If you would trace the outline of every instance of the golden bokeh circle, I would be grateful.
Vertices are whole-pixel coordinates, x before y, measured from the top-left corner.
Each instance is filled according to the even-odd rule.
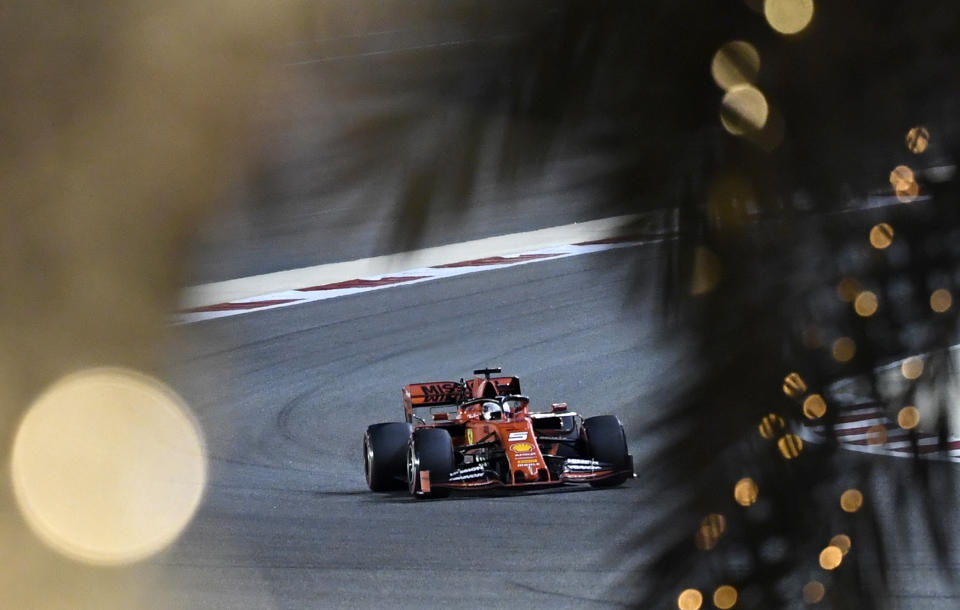
[[[910,380],[914,380],[918,378],[922,375],[924,368],[924,363],[922,358],[915,356],[905,359],[901,364],[901,373],[903,377]]]
[[[804,585],[802,592],[803,598],[806,603],[812,604],[816,604],[823,600],[825,593],[825,588],[823,584],[818,581],[813,580]]]
[[[849,551],[852,545],[852,542],[848,535],[843,534],[839,534],[830,539],[830,545],[839,548],[842,552],[845,556]]]
[[[11,474],[17,505],[31,529],[49,547],[77,561],[102,565],[116,565],[139,561],[163,549],[181,533],[191,519],[201,499],[206,480],[206,460],[200,430],[182,399],[158,380],[130,370],[118,368],[94,368],[63,377],[43,392],[25,413],[16,431],[11,457]]]
[[[857,512],[862,506],[864,500],[863,495],[858,489],[847,489],[841,496],[841,507],[843,511],[850,513]]]
[[[739,84],[731,87],[724,95],[721,104],[720,118],[724,128],[733,135],[742,135],[752,132],[760,131],[765,126],[770,111],[766,98],[760,90],[749,84]]]
[[[792,434],[786,434],[778,440],[778,448],[782,456],[788,460],[797,458],[803,450],[803,441],[799,436]]]
[[[722,585],[715,590],[713,596],[713,602],[716,608],[723,610],[727,610],[731,608],[736,604],[738,597],[738,592],[733,586],[727,585]]]
[[[855,356],[856,350],[856,344],[850,337],[840,337],[833,342],[831,351],[833,357],[837,362],[844,363],[849,362]]]
[[[759,489],[756,483],[752,478],[746,477],[739,480],[736,484],[734,490],[734,496],[737,503],[745,507],[753,505],[757,501]]]
[[[740,84],[756,83],[761,64],[760,56],[755,47],[746,41],[735,40],[726,43],[719,48],[714,55],[711,64],[711,73],[718,86],[725,90]]]
[[[801,376],[795,372],[790,372],[784,379],[782,387],[783,392],[788,396],[795,399],[807,391],[807,387]]]
[[[703,519],[695,537],[695,545],[702,550],[711,550],[716,546],[724,532],[726,525],[726,521],[723,515],[716,513],[710,513]]]
[[[680,610],[698,610],[701,608],[703,600],[703,595],[699,590],[693,589],[685,589],[678,597],[677,605]]]
[[[813,0],[765,0],[763,7],[764,14],[769,25],[779,33],[788,35],[799,33],[807,27],[812,20],[814,12],[814,5]]]
[[[856,279],[847,277],[840,281],[837,287],[837,292],[840,299],[845,302],[853,302],[856,297],[861,291],[861,285]]]
[[[897,417],[898,425],[902,428],[908,430],[916,428],[918,426],[920,417],[918,409],[914,406],[906,406],[899,411]]]
[[[914,181],[900,186],[896,188],[895,193],[899,201],[903,203],[909,203],[916,199],[919,194],[919,186],[917,182]]]
[[[763,438],[770,440],[775,437],[778,433],[784,429],[785,425],[783,418],[776,414],[772,413],[764,417],[758,427],[759,432]]]
[[[933,311],[937,313],[943,313],[949,310],[952,306],[952,294],[947,290],[942,288],[934,291],[930,297],[930,306]]]
[[[885,426],[881,424],[877,424],[869,427],[865,434],[867,445],[881,445],[886,443],[888,434]]]
[[[833,570],[841,565],[843,558],[843,553],[841,549],[835,546],[831,545],[824,548],[821,552],[819,558],[819,563],[822,568],[826,570]]]
[[[877,249],[884,249],[890,246],[892,242],[894,234],[894,230],[890,224],[883,222],[885,223],[880,223],[871,228],[869,235],[870,244]]]
[[[908,149],[915,154],[923,153],[927,149],[930,135],[928,129],[922,126],[917,126],[910,129],[905,136],[905,142]]]
[[[817,394],[812,394],[804,400],[803,407],[803,412],[806,417],[811,420],[820,418],[825,414],[827,409],[826,404],[821,395]]]
[[[878,299],[875,293],[868,291],[863,291],[858,295],[854,301],[854,309],[857,314],[862,317],[869,317],[876,313],[878,306]]]
[[[910,167],[903,165],[898,165],[890,172],[889,181],[891,185],[897,192],[908,188],[910,184],[915,184],[915,175]]]

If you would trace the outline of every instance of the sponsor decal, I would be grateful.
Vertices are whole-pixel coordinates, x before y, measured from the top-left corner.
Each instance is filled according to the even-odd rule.
[[[610,465],[592,460],[570,458],[564,463],[563,472],[578,473],[583,473],[596,472],[610,469]]]
[[[420,385],[420,391],[423,396],[422,400],[423,404],[440,403],[449,403],[456,402],[462,399],[463,393],[461,386],[454,382],[441,382],[443,383],[424,384]]]
[[[516,459],[527,458],[536,458],[537,454],[533,452],[526,452],[522,453],[515,453],[514,456]]]
[[[531,464],[537,465],[539,464],[539,460],[533,459],[528,459],[524,460],[519,460],[516,462],[518,466],[521,466]]]
[[[474,441],[473,430],[469,428],[466,430],[466,434],[467,444],[470,445],[474,444]]]
[[[517,432],[510,432],[508,438],[508,442],[520,441],[524,441],[528,439],[528,433],[525,431],[519,431]]]
[[[451,473],[451,474],[448,480],[451,482],[463,481],[488,478],[483,465],[482,464],[468,468],[460,469]]]
[[[516,453],[533,452],[533,445],[525,442],[526,443],[516,443],[510,446],[510,450]]]

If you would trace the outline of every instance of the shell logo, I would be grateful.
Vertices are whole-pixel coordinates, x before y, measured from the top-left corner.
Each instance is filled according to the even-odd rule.
[[[510,450],[517,453],[524,452],[528,452],[533,451],[533,445],[529,443],[516,443],[510,446]]]

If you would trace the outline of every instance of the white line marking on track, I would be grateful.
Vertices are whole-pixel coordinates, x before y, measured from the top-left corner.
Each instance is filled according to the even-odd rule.
[[[407,285],[483,271],[563,258],[664,240],[656,237],[645,239],[624,235],[624,227],[639,220],[637,216],[623,216],[478,240],[395,255],[324,265],[214,283],[185,289],[180,310],[174,317],[174,324],[183,324],[318,301],[401,285]],[[658,224],[653,233],[663,230]]]

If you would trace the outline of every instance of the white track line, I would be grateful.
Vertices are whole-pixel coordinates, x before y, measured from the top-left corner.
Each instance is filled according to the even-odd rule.
[[[638,227],[639,216],[628,215],[436,247],[405,253],[310,267],[219,282],[185,289],[181,302],[181,311],[174,316],[174,323],[182,324],[317,301],[400,285],[405,285],[545,260],[550,260],[655,241],[624,235],[627,226]],[[646,233],[663,233],[663,213],[645,217]],[[605,240],[609,243],[584,243]]]

